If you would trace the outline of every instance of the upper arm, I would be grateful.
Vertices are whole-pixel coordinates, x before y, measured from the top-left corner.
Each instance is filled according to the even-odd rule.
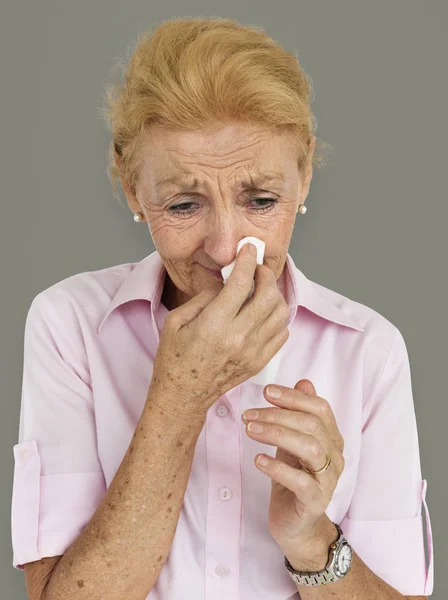
[[[46,557],[40,560],[24,564],[23,568],[25,576],[26,587],[29,600],[42,600],[42,594],[50,578],[52,573],[62,556],[55,556],[53,557]]]
[[[35,298],[28,313],[25,329],[22,392],[18,443],[13,448],[15,464],[11,509],[11,526],[14,567],[24,571],[23,564],[36,563],[45,557],[62,556],[90,520],[106,492],[106,483],[98,453],[96,431],[96,421],[88,361],[76,312],[66,296],[52,293],[48,299],[44,293]]]
[[[374,364],[374,375],[369,383],[363,403],[364,410],[362,427],[360,456],[355,486],[347,513],[340,525],[348,540],[362,560],[373,572],[406,597],[413,598],[425,598],[433,592],[433,552],[432,533],[428,508],[425,500],[427,481],[422,478],[418,434],[412,390],[410,364],[405,342],[397,328],[388,343],[388,347],[384,353],[384,336],[375,337],[368,355],[369,363],[366,368],[370,369]],[[425,540],[423,526],[424,515],[426,519],[428,562],[425,557]],[[375,355],[380,352],[387,357],[379,363]]]

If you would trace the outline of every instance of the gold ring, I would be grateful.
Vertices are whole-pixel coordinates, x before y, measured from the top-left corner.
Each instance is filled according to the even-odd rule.
[[[327,470],[329,467],[332,461],[331,456],[328,454],[326,454],[327,459],[325,464],[320,470],[316,471],[307,471],[308,473],[315,474],[319,474]]]

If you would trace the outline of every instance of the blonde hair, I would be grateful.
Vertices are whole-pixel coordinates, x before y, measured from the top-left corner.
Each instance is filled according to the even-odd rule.
[[[114,195],[118,200],[117,184],[120,174],[135,192],[140,167],[142,141],[151,124],[187,131],[202,130],[208,126],[236,121],[270,126],[280,132],[290,132],[296,142],[299,172],[303,171],[308,154],[308,145],[317,127],[317,120],[309,107],[314,97],[314,84],[299,64],[298,55],[290,53],[265,33],[263,27],[241,24],[233,19],[192,17],[164,20],[153,32],[147,31],[137,36],[128,65],[119,59],[115,67],[119,67],[121,77],[106,87],[102,115],[112,135],[109,151],[108,174]],[[333,147],[317,138],[312,164],[318,167],[326,164],[326,151]],[[120,161],[120,170],[115,164],[116,155]]]

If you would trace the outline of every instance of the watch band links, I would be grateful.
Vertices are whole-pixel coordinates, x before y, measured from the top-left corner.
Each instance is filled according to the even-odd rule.
[[[335,561],[337,555],[340,549],[343,545],[347,545],[351,551],[351,547],[344,535],[342,530],[338,524],[334,523],[335,526],[339,534],[339,538],[330,546],[328,561],[325,569],[319,572],[300,572],[295,570],[289,562],[286,556],[284,556],[284,563],[291,577],[296,584],[307,586],[313,586],[324,585],[338,580],[348,573],[347,572],[341,573]]]
[[[333,573],[327,572],[317,572],[303,573],[299,575],[298,572],[292,573],[291,570],[294,570],[285,556],[285,565],[290,572],[291,577],[297,584],[307,586],[314,586],[321,585],[333,582],[337,580]]]

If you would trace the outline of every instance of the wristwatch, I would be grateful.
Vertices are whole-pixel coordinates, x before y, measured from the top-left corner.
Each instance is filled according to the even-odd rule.
[[[347,540],[344,536],[343,532],[337,524],[333,523],[338,530],[339,536],[337,540],[329,546],[329,559],[325,569],[318,572],[300,572],[293,569],[285,555],[284,559],[285,565],[291,577],[297,585],[312,586],[324,585],[339,580],[347,574],[351,566],[353,553],[352,548]]]

